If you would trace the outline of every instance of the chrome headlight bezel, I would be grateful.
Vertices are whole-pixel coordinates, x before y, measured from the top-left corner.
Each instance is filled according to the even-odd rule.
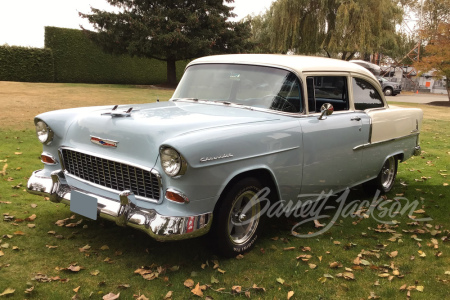
[[[168,176],[173,177],[177,177],[185,174],[187,169],[187,165],[186,161],[183,157],[178,151],[171,147],[167,146],[161,146],[159,151],[160,153],[160,157],[161,165],[163,170]]]
[[[49,145],[53,140],[54,134],[53,130],[43,121],[39,119],[35,119],[35,124],[36,134],[38,139],[41,143],[45,145]]]

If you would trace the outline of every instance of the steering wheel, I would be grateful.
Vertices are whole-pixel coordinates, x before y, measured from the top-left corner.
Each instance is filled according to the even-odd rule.
[[[272,100],[269,108],[274,110],[286,112],[297,112],[297,108],[285,98],[279,95],[268,95],[263,97],[263,99],[267,98],[271,98]]]

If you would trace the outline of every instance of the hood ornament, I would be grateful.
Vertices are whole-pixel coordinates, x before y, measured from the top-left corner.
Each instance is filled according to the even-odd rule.
[[[117,145],[119,142],[111,140],[103,139],[98,137],[92,136],[90,136],[90,141],[95,144],[105,147],[108,147],[117,148]]]
[[[110,112],[101,114],[102,115],[110,115],[112,117],[127,117],[131,116],[131,112],[133,109],[133,107],[131,107],[126,111],[119,111],[117,110],[118,106],[119,105],[115,105]]]

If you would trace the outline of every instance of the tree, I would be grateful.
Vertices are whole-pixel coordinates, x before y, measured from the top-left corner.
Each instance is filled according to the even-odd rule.
[[[292,51],[296,53],[311,54],[322,53],[330,57],[339,57],[345,60],[351,60],[356,53],[363,54],[376,52],[394,48],[400,40],[396,31],[396,25],[402,21],[403,9],[397,0],[381,0],[377,1],[369,0],[278,0],[272,4],[271,8],[263,17],[263,28],[269,26],[270,30],[260,31],[266,35],[252,36],[253,41],[257,43],[269,39],[271,52],[285,53]],[[257,23],[251,22],[252,27],[259,28]]]
[[[416,68],[424,72],[429,71],[433,71],[433,75],[441,77],[444,76],[446,77],[446,86],[448,97],[450,102],[450,23],[445,23],[441,22],[437,28],[434,34],[434,38],[426,45],[425,50],[424,56],[422,56],[420,62],[416,64]]]
[[[249,25],[244,22],[232,22],[227,19],[236,15],[232,13],[233,7],[226,6],[224,2],[232,4],[235,0],[105,0],[112,5],[119,8],[120,12],[109,12],[91,8],[91,14],[80,13],[81,17],[86,18],[94,27],[97,32],[92,32],[82,28],[87,35],[107,52],[115,54],[122,54],[127,53],[131,55],[156,59],[167,62],[167,80],[170,85],[176,85],[176,61],[193,59],[201,56],[224,53],[237,53],[246,52],[250,47],[248,40],[250,33]]]

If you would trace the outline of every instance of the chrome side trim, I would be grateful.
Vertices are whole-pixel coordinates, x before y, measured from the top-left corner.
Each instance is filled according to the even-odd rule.
[[[359,145],[353,148],[354,151],[363,149],[381,144],[394,141],[397,140],[402,139],[419,135],[419,132],[415,132],[417,133],[414,133],[400,137],[387,140],[375,142],[376,143],[368,143],[361,145]]]
[[[64,173],[60,170],[52,172],[51,177],[43,176],[39,174],[43,171],[39,170],[33,173],[28,182],[27,187],[27,191],[32,194],[50,197],[52,202],[61,203],[70,205],[71,191],[76,190],[87,195],[97,198],[97,213],[99,217],[112,221],[121,226],[128,226],[143,231],[156,240],[163,241],[179,240],[197,237],[205,234],[210,230],[213,216],[211,212],[190,216],[168,216],[160,215],[155,209],[145,209],[135,205],[134,195],[128,191],[122,191],[119,195],[120,200],[99,196],[83,190],[71,188],[65,180]]]

